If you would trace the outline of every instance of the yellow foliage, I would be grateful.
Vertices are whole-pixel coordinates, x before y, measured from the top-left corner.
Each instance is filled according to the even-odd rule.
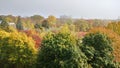
[[[42,32],[41,34],[40,32],[40,37],[43,38],[46,34],[46,32]]]
[[[33,63],[31,61],[35,62],[34,61],[35,57],[36,59],[37,49],[35,47],[35,43],[31,37],[28,37],[23,33],[15,31],[16,32],[7,32],[3,30],[0,30],[0,42],[1,40],[0,47],[0,56],[4,58],[2,59],[0,59],[1,62],[0,63],[3,61],[4,61],[8,62],[12,64],[13,63],[19,63],[19,64],[23,63],[27,64],[28,63]],[[4,55],[9,56],[7,57],[3,57]],[[20,59],[22,60],[19,60]]]
[[[118,34],[120,35],[120,21],[118,22],[113,22],[108,24],[107,28],[111,29],[112,30]]]
[[[48,21],[48,22],[52,24],[56,22],[56,17],[52,15],[50,15],[50,17],[49,15],[47,19]]]
[[[8,37],[9,35],[9,33],[5,32],[5,31],[0,29],[0,37],[1,39],[5,37]]]
[[[60,32],[65,33],[69,33],[70,31],[69,26],[67,24],[63,24],[65,25],[61,26]]]

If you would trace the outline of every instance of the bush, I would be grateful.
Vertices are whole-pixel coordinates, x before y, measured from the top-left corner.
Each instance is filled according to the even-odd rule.
[[[9,33],[4,31],[0,31],[0,67],[5,68],[28,68],[28,67],[33,65],[35,63],[36,53],[37,52],[34,47],[34,45],[35,45],[33,40],[32,39],[27,37],[25,34],[14,32]]]
[[[76,40],[74,36],[68,33],[64,33],[60,32],[56,34],[49,33],[48,35],[47,33],[47,35],[43,40],[41,48],[39,52],[39,53],[36,66],[38,67],[36,68],[88,68],[88,65],[86,59],[87,61],[86,57],[79,49],[76,45]]]
[[[113,63],[114,58],[112,53],[113,51],[111,40],[105,35],[101,33],[91,33],[87,35],[83,38],[83,43],[82,50],[85,54],[89,60],[88,61],[89,65],[90,63],[92,67],[95,68],[117,68],[117,64],[116,66],[114,62]]]

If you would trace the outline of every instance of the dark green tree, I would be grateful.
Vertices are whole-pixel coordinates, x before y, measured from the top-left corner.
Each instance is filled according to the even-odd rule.
[[[33,26],[37,29],[41,29],[42,27],[43,26],[39,23],[37,23]]]
[[[1,25],[0,23],[1,28],[8,28],[9,26],[9,25],[6,21],[5,19],[2,19]]]
[[[0,20],[2,20],[2,16],[0,16]]]
[[[47,29],[50,27],[50,23],[46,20],[45,19],[42,23],[42,27],[43,27]]]
[[[21,18],[22,17],[18,16],[17,25],[16,23],[16,28],[19,30],[23,30],[24,28],[23,29],[23,24],[21,20]]]
[[[83,46],[82,47],[82,51],[84,52],[88,59],[88,63],[91,64],[92,67],[95,68],[118,68],[116,64],[116,63],[113,62],[114,58],[112,53],[113,51],[111,40],[105,35],[101,33],[91,33],[87,35],[83,38],[82,42]]]
[[[43,40],[41,48],[39,52],[39,53],[37,61],[37,68],[89,68],[88,66],[86,57],[82,52],[76,45],[76,40],[71,34],[67,33],[60,33],[56,34],[47,34]]]
[[[6,31],[9,31],[9,24],[7,23],[5,18],[1,18],[0,28]]]

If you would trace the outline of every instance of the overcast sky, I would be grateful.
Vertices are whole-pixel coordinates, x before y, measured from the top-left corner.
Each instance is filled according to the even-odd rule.
[[[49,15],[53,15],[57,17],[61,16],[62,15],[66,15],[77,18],[98,18],[105,19],[103,18],[108,19],[117,19],[120,14],[120,0],[0,0],[0,15],[6,15],[10,14],[14,15],[29,16],[36,14],[43,15],[41,16],[47,17]]]

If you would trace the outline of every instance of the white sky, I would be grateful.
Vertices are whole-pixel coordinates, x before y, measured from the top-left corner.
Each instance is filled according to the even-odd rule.
[[[49,15],[56,15],[54,16],[59,17],[61,15],[66,15],[71,16],[77,18],[98,18],[105,19],[103,18],[108,19],[117,19],[120,14],[120,0],[0,0],[0,15],[5,15],[10,14],[14,15],[29,16],[36,14],[37,14],[47,17]]]

